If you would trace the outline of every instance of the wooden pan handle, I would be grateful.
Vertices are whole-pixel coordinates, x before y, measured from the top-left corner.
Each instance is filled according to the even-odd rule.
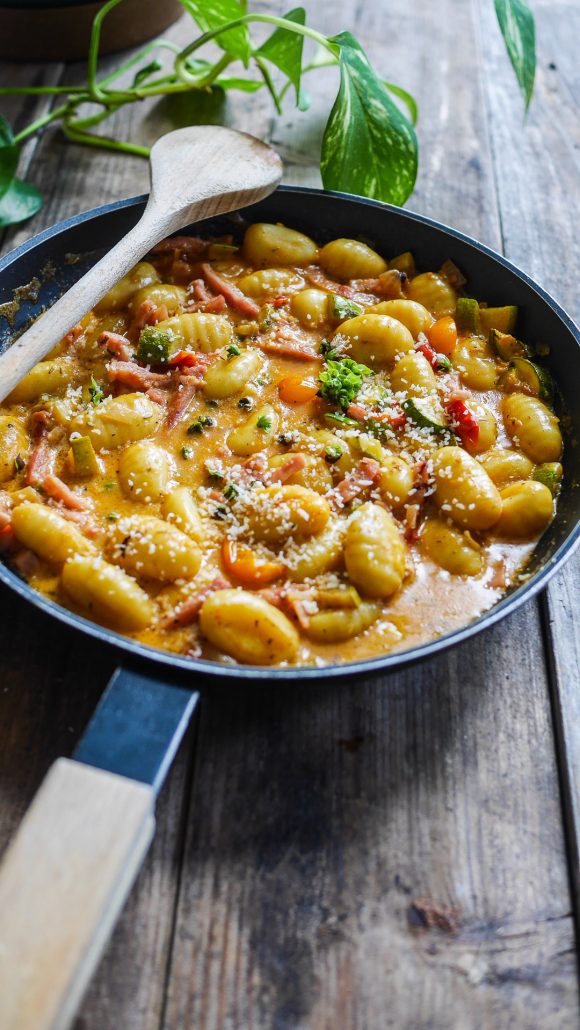
[[[116,917],[132,885],[154,832],[154,792],[150,786],[67,759],[58,759],[50,769],[0,867],[0,1027],[4,1030],[61,1030],[69,1026],[90,977],[105,946]]]

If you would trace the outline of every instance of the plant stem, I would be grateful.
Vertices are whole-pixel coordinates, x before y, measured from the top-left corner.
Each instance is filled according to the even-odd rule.
[[[44,116],[34,121],[13,138],[16,145],[22,142],[27,138],[35,133],[39,130],[58,118],[65,116],[71,109],[71,105],[67,104],[56,108]]]
[[[64,123],[62,127],[65,136],[72,141],[96,147],[125,153],[141,157],[148,157],[150,152],[149,148],[130,143],[79,131],[75,128],[74,123]]]
[[[335,47],[325,36],[308,26],[273,15],[248,14],[205,33],[182,50],[175,62],[175,71],[178,77],[184,82],[192,81],[192,77],[187,67],[187,58],[199,48],[226,32],[238,27],[256,22],[273,25],[313,39],[330,52],[335,54]],[[109,0],[113,3],[119,0]]]

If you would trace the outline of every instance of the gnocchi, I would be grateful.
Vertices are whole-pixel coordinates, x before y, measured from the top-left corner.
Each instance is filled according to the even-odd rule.
[[[564,467],[562,425],[549,399],[556,395],[544,365],[511,355],[524,344],[493,329],[499,312],[514,322],[518,309],[480,307],[449,262],[439,271],[417,270],[412,253],[391,254],[353,237],[318,241],[294,228],[263,222],[248,226],[239,238],[196,241],[195,254],[184,249],[179,261],[164,247],[134,267],[48,356],[28,373],[0,409],[0,528],[3,560],[14,563],[35,589],[123,634],[185,656],[260,666],[322,664],[361,659],[429,640],[476,617],[513,582],[556,511]]]

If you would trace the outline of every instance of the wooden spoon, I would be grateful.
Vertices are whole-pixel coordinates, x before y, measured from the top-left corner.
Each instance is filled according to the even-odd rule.
[[[218,126],[196,126],[171,132],[158,140],[151,150],[151,190],[146,208],[140,220],[129,233],[23,333],[0,357],[0,401],[4,399],[31,368],[47,354],[94,305],[161,239],[196,221],[234,210],[259,201],[274,191],[281,178],[283,164],[276,152],[266,144],[247,134]]]

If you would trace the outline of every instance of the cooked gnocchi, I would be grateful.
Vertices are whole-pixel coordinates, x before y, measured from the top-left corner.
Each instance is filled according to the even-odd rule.
[[[52,353],[27,374],[0,409],[0,544],[4,557],[39,591],[82,614],[147,644],[195,658],[273,666],[346,662],[420,644],[464,624],[489,607],[515,582],[535,544],[554,516],[562,474],[563,439],[548,371],[515,333],[516,307],[489,307],[467,295],[465,279],[453,264],[417,272],[411,253],[392,256],[360,239],[332,239],[322,244],[294,228],[261,223],[249,226],[241,239],[164,241],[109,292]]]

